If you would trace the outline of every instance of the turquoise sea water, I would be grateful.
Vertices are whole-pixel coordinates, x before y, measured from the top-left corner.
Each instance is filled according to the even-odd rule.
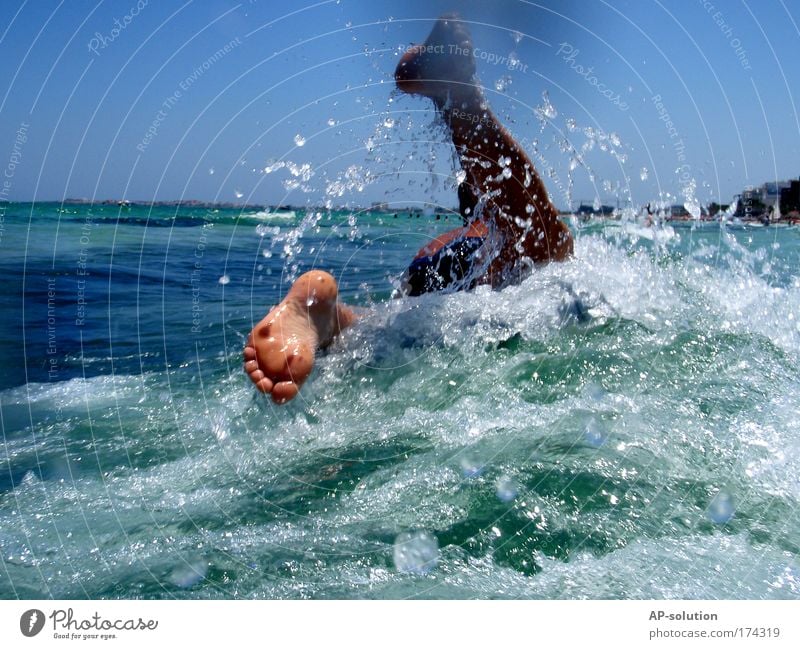
[[[15,204],[7,207],[0,231],[2,372],[0,378],[0,598],[797,598],[800,594],[800,439],[797,426],[800,398],[800,229],[770,227],[746,231],[676,228],[675,235],[643,239],[641,229],[599,225],[576,229],[576,258],[540,269],[519,286],[391,301],[392,281],[430,236],[456,222],[388,214],[328,212],[273,216],[249,210],[158,209]],[[316,265],[338,277],[344,299],[366,307],[365,317],[320,358],[299,399],[282,408],[256,395],[240,368],[243,338],[299,273]]]

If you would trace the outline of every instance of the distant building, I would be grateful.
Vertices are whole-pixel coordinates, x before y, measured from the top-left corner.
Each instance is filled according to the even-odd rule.
[[[594,216],[599,216],[608,217],[613,215],[615,208],[612,206],[602,205],[596,208],[593,204],[581,203],[576,212],[577,215],[585,217]]]
[[[788,204],[792,204],[792,185],[798,181],[779,181],[767,182],[758,187],[749,187],[737,196],[738,202],[736,217],[750,219],[777,219],[780,215],[791,211]],[[788,202],[785,207],[784,202],[785,198]]]
[[[747,188],[740,194],[735,197],[737,200],[737,207],[735,213],[736,217],[747,220],[752,219],[762,219],[768,213],[768,209],[762,199],[762,188]]]
[[[792,180],[787,187],[782,188],[780,194],[780,212],[783,216],[792,212],[800,212],[800,180]]]
[[[765,183],[759,188],[761,201],[768,207],[775,207],[780,199],[780,195],[782,190],[790,187],[792,181],[779,181],[775,182],[769,182]]]

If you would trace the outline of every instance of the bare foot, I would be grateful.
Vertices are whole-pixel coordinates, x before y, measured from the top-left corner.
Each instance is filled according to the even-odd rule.
[[[442,104],[449,100],[453,102],[472,101],[480,97],[480,90],[475,78],[476,67],[471,39],[465,24],[454,15],[445,15],[438,19],[425,43],[409,47],[401,59],[395,71],[395,78],[398,88],[404,92],[423,95],[431,98],[438,104]]]
[[[328,272],[313,270],[302,275],[293,285],[281,303],[272,309],[253,329],[248,338],[244,351],[244,369],[259,391],[270,394],[275,402],[281,404],[293,399],[312,371],[316,350],[327,346],[341,330],[352,323],[355,317],[351,309],[337,303],[338,288],[335,280]]]

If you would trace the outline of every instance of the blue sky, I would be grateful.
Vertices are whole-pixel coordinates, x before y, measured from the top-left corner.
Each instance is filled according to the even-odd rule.
[[[661,194],[727,202],[747,184],[800,176],[799,69],[796,54],[800,40],[800,6],[783,0],[571,0],[421,1],[193,1],[117,0],[74,2],[5,0],[0,26],[0,165],[14,162],[3,199],[42,201],[69,197],[162,200],[182,198],[259,203],[362,205],[373,201],[454,203],[454,157],[428,101],[392,92],[391,76],[401,47],[424,39],[438,14],[456,10],[471,24],[474,45],[482,50],[477,69],[493,109],[533,155],[558,206],[583,200],[648,202]]]

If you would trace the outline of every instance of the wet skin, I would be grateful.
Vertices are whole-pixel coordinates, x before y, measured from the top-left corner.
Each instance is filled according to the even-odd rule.
[[[438,20],[425,43],[407,48],[395,71],[396,86],[402,91],[430,98],[447,124],[463,170],[467,187],[478,200],[478,207],[467,225],[439,235],[418,252],[416,258],[433,256],[440,248],[464,237],[481,237],[491,247],[494,257],[480,283],[500,287],[517,278],[519,267],[565,260],[572,255],[573,241],[567,226],[558,220],[558,212],[549,199],[544,185],[527,155],[489,109],[475,76],[475,64],[470,37],[465,24],[450,15]],[[357,317],[350,307],[338,302],[338,289],[335,279],[326,271],[312,270],[300,277],[280,302],[251,331],[244,349],[244,369],[258,390],[271,396],[276,403],[282,404],[294,398],[312,371],[316,350],[328,346],[340,331],[354,322]]]

